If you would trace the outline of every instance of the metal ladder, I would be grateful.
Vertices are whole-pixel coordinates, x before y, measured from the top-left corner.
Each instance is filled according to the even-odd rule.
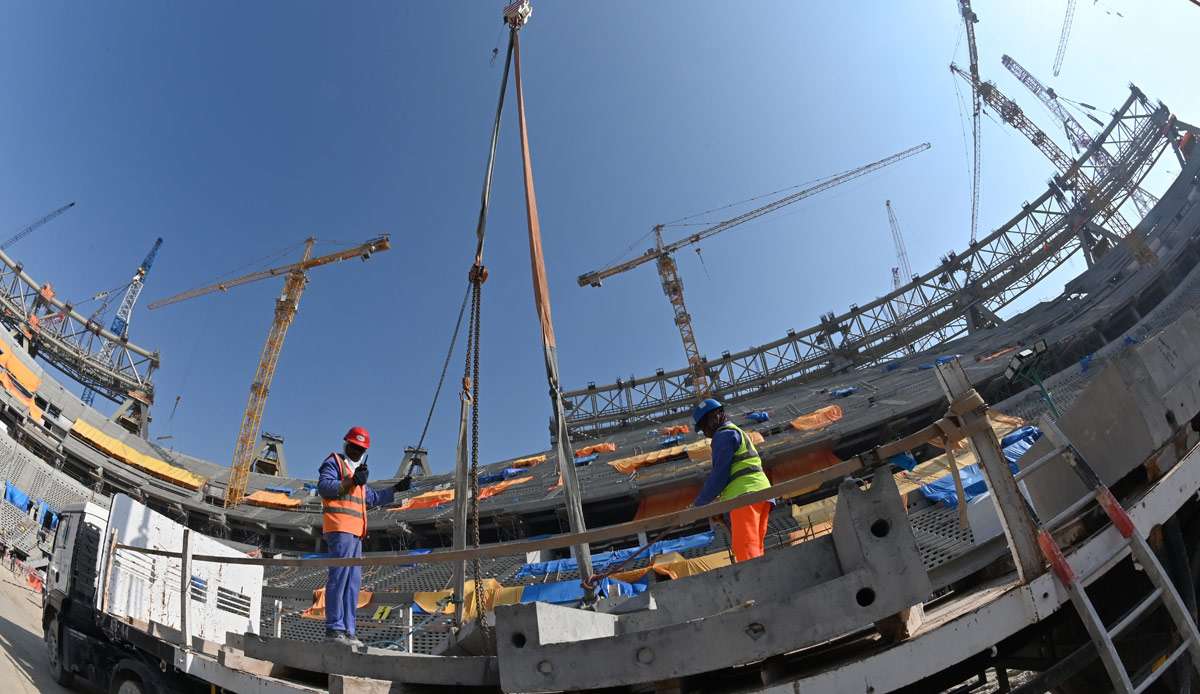
[[[1081,501],[1085,503],[1094,499],[1123,538],[1121,545],[1100,567],[1108,566],[1128,549],[1154,587],[1150,594],[1139,602],[1112,627],[1104,625],[1085,589],[1084,580],[1075,574],[1045,525],[1039,530],[1038,543],[1052,571],[1063,585],[1097,649],[1116,691],[1122,694],[1139,694],[1152,685],[1185,651],[1189,653],[1193,666],[1200,673],[1200,632],[1165,570],[1146,541],[1138,532],[1127,512],[1094,471],[1076,451],[1065,435],[1051,419],[1045,418],[1039,424],[1044,434],[1055,447],[1052,451],[1021,471],[1026,474],[1061,453],[1088,489],[1088,493]],[[1117,652],[1113,639],[1159,602],[1165,607],[1175,627],[1180,644],[1143,679],[1135,684]],[[1078,510],[1083,504],[1076,502],[1070,509]]]

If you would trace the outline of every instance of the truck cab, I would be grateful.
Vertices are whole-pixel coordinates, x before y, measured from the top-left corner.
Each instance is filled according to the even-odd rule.
[[[71,645],[85,645],[88,637],[97,638],[102,637],[96,618],[95,603],[99,580],[98,570],[102,539],[106,533],[108,510],[91,502],[70,505],[63,509],[55,534],[52,553],[47,573],[42,622],[52,675],[57,682],[66,686],[73,680],[76,671],[70,664]]]

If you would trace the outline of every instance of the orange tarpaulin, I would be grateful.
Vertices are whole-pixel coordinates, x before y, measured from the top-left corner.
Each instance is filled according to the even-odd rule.
[[[634,521],[666,514],[681,510],[690,506],[699,493],[701,485],[697,484],[677,488],[645,496],[640,500]]]
[[[504,587],[496,579],[487,578],[482,581],[484,612],[493,612],[496,605],[506,605],[519,603],[525,586]],[[428,614],[454,614],[455,606],[451,603],[447,603],[439,607],[439,603],[452,595],[452,590],[418,591],[413,594],[413,601]],[[470,619],[476,616],[476,598],[473,580],[466,580],[464,588],[464,618]]]
[[[312,606],[302,612],[300,616],[312,619],[324,619],[325,615],[325,587],[318,588],[313,591],[313,602]],[[361,609],[367,606],[371,601],[373,597],[373,592],[360,590],[357,602],[356,609]]]
[[[286,494],[278,492],[263,490],[258,490],[247,496],[242,500],[246,503],[263,507],[287,510],[293,509],[301,506],[301,501],[293,499]]]
[[[608,462],[608,464],[623,474],[628,474],[642,467],[657,464],[684,453],[688,446],[680,445],[669,448],[653,451]]]
[[[543,462],[548,458],[544,453],[539,455],[531,456],[515,460],[509,463],[508,467],[515,468],[530,468]]]
[[[688,445],[686,453],[691,461],[696,462],[701,462],[711,459],[711,441],[707,439]],[[753,445],[760,446],[765,440],[764,436],[760,433],[756,431],[749,431],[748,434]]]
[[[482,487],[479,491],[479,499],[483,500],[500,493],[511,487],[526,483],[532,480],[532,476],[525,476],[523,477],[515,478]]]
[[[400,506],[390,507],[384,510],[394,511],[429,508],[435,507],[453,501],[455,494],[453,489],[446,489],[427,492],[403,500]]]
[[[817,431],[841,419],[843,415],[843,409],[838,405],[830,405],[818,409],[810,413],[797,417],[791,421],[791,426],[795,429],[802,431]]]
[[[584,457],[596,453],[614,452],[618,449],[615,443],[607,442],[606,443],[596,444],[577,449],[574,453],[575,457]]]
[[[25,365],[16,355],[9,352],[0,352],[0,386],[21,403],[26,406],[32,419],[39,422],[42,418],[43,412],[36,404],[33,396],[40,384],[40,377]]]
[[[680,424],[661,428],[660,433],[667,436],[679,434],[685,434],[690,432],[691,428],[685,424]]]
[[[768,468],[766,472],[773,485],[824,469],[841,462],[841,460],[828,449],[816,451],[810,451],[795,457],[792,457]],[[798,491],[788,497],[795,496],[811,492],[818,488],[820,484],[815,484],[810,487]]]

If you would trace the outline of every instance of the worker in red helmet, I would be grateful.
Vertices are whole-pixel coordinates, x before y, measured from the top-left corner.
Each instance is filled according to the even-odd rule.
[[[367,530],[367,509],[392,502],[396,493],[408,490],[412,484],[411,475],[402,478],[391,487],[380,489],[368,487],[369,470],[366,464],[366,453],[370,446],[370,435],[364,427],[354,426],[345,434],[342,454],[331,453],[320,466],[318,484],[323,507],[323,534],[328,553],[335,558],[362,557],[362,542]],[[330,567],[325,592],[326,640],[351,646],[364,645],[356,637],[355,614],[361,582],[362,566]]]

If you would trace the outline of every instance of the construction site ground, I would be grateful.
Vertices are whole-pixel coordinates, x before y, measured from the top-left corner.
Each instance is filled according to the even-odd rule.
[[[57,684],[51,677],[41,630],[41,595],[28,588],[23,578],[13,575],[5,565],[0,571],[0,652],[0,682],[7,694],[46,693],[56,694],[71,691]],[[73,691],[88,691],[78,687]]]

